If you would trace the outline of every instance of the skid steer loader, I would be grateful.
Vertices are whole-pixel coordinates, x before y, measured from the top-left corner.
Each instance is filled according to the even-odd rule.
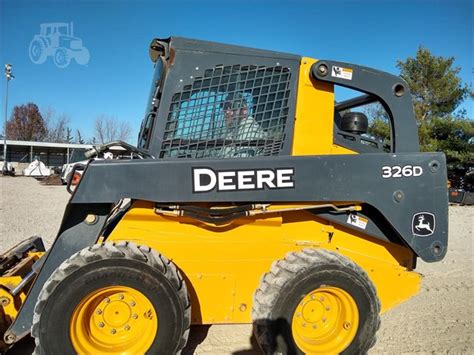
[[[99,146],[87,154],[91,158],[118,144],[145,159],[123,160],[88,160],[75,187],[69,183],[68,190],[72,193],[54,244],[46,253],[40,238],[31,238],[3,255],[0,261],[0,312],[2,343],[4,351],[31,333],[38,354],[90,354],[109,353],[132,354],[179,354],[186,344],[191,324],[253,323],[255,336],[264,353],[362,354],[374,345],[381,314],[418,293],[421,276],[414,271],[418,257],[427,262],[441,261],[447,251],[448,215],[445,156],[441,153],[419,153],[417,127],[408,86],[401,78],[383,72],[353,64],[174,37],[152,40],[149,52],[155,68],[146,114],[140,130],[137,147],[118,142]],[[367,116],[356,108],[378,101],[389,116],[390,141],[381,142],[367,133]],[[335,104],[334,89],[337,85],[359,91],[361,95]]]

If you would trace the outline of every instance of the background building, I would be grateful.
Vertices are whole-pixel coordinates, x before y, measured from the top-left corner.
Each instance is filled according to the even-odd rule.
[[[48,167],[51,168],[62,167],[63,164],[80,160],[83,160],[83,152],[88,149],[92,148],[92,145],[88,144],[51,143],[49,142],[22,141],[12,140],[7,140],[7,161],[10,162],[18,174],[32,162],[36,157]],[[2,158],[1,161],[3,161],[3,151],[1,151]]]

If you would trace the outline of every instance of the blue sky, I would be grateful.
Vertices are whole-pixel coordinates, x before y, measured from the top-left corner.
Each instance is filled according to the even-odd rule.
[[[364,65],[397,74],[396,61],[414,55],[418,46],[423,45],[436,55],[456,57],[455,65],[461,67],[461,76],[468,85],[472,82],[473,34],[472,22],[473,14],[472,1],[447,0],[443,1],[286,1],[230,0],[170,1],[38,1],[0,0],[0,63],[7,63],[13,63],[16,79],[10,83],[9,116],[12,106],[33,101],[43,110],[50,106],[58,113],[65,113],[71,117],[71,129],[79,128],[84,137],[93,136],[93,122],[98,115],[105,114],[129,121],[135,129],[131,142],[135,143],[140,123],[143,117],[152,75],[153,66],[148,56],[148,45],[153,37],[165,38],[174,35],[293,53],[317,58],[332,59]],[[73,63],[62,69],[55,66],[51,57],[43,64],[35,64],[30,60],[28,49],[33,36],[39,32],[40,24],[51,22],[74,22],[74,36],[80,37],[90,53],[90,62],[84,66]],[[1,102],[3,122],[5,84],[2,74]],[[472,118],[472,101],[467,101],[463,104]]]

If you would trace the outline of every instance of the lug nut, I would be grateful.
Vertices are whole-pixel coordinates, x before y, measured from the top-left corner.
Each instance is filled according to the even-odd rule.
[[[117,297],[121,300],[125,299],[124,298],[124,295],[122,294],[121,294]]]
[[[105,303],[109,303],[110,301],[110,300],[107,296],[104,300]]]
[[[153,314],[151,310],[148,310],[144,315],[145,318],[151,319],[153,318]]]
[[[100,315],[101,313],[102,315],[102,310],[101,309],[97,309],[96,312],[96,314]]]
[[[349,330],[351,326],[351,323],[349,322],[344,322],[343,327],[345,328],[343,329]]]
[[[327,320],[327,318],[323,317],[322,319],[322,323],[323,321],[325,323]]]
[[[322,303],[323,301],[324,303],[325,299],[324,297],[320,297],[319,299]]]
[[[101,322],[97,325],[101,328],[102,328],[106,325],[102,322]]]
[[[113,334],[117,333],[116,332],[116,329],[111,329],[110,333]]]
[[[331,310],[330,309],[330,307],[328,306],[324,309],[327,311]]]
[[[312,328],[315,329],[317,329],[317,325],[315,324],[313,324]]]
[[[130,304],[130,306],[134,307],[136,304],[134,301],[132,301],[128,304]]]
[[[129,325],[125,325],[124,330],[129,331],[130,330],[130,326]]]
[[[302,327],[306,327],[306,323],[302,323]]]
[[[138,316],[135,312],[133,315],[132,313],[132,318],[135,319],[139,318],[138,317]]]

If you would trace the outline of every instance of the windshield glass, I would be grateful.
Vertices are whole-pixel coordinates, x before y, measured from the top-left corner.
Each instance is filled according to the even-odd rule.
[[[155,65],[154,73],[149,96],[146,108],[145,117],[142,123],[138,141],[138,148],[145,148],[151,129],[153,125],[153,119],[157,110],[157,102],[154,102],[158,93],[160,88],[160,84],[163,71],[163,61],[159,58]]]
[[[278,155],[283,148],[287,118],[289,114],[291,73],[289,68],[282,66],[236,65],[218,65],[203,69],[203,76],[191,76],[192,83],[182,86],[172,95],[164,130],[160,158],[235,158]]]
[[[69,163],[73,163],[85,160],[87,160],[87,158],[85,156],[85,149],[73,149],[73,150],[70,156]]]

